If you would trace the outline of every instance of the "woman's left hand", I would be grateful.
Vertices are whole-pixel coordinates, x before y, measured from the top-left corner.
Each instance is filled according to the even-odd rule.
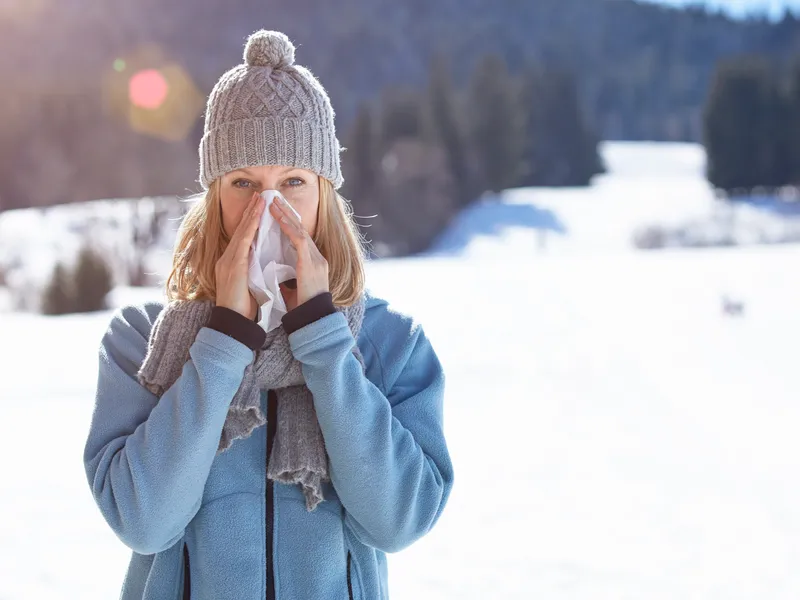
[[[287,301],[287,308],[292,309],[320,294],[329,291],[329,270],[327,261],[322,255],[312,239],[292,209],[277,194],[270,204],[269,209],[272,215],[278,222],[281,229],[297,251],[298,259],[296,268],[297,278],[297,285],[295,291],[281,283],[281,288]],[[293,294],[295,302],[291,302]]]

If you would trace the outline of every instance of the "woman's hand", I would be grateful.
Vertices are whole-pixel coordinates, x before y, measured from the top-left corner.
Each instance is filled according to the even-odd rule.
[[[329,291],[329,273],[328,264],[292,209],[279,195],[275,197],[269,208],[273,217],[277,220],[282,230],[297,251],[298,257],[296,270],[297,276],[297,284],[293,294],[291,288],[283,284],[281,286],[284,296],[288,296],[287,308],[291,309],[322,293]],[[295,302],[291,302],[293,295]]]
[[[258,229],[264,206],[264,200],[259,194],[255,194],[243,213],[241,219],[224,252],[215,265],[216,289],[216,305],[229,308],[253,320],[257,316],[258,304],[248,287],[248,275],[251,244]]]

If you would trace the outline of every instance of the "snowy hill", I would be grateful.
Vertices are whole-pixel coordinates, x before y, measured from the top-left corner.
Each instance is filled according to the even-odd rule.
[[[800,259],[800,245],[697,250],[634,251],[630,232],[647,222],[679,221],[708,214],[715,200],[702,179],[702,155],[695,146],[612,144],[603,149],[611,171],[588,190],[513,190],[503,195],[503,207],[485,206],[485,220],[464,214],[430,257],[376,262],[369,267],[370,287],[422,321],[447,370],[446,433],[456,472],[452,500],[434,531],[406,551],[388,557],[392,600],[466,598],[586,600],[709,598],[730,599],[796,599],[800,593],[800,439],[796,342],[800,337],[800,284],[794,274]],[[117,597],[129,554],[102,520],[91,499],[80,459],[93,403],[98,343],[110,316],[109,312],[52,318],[20,313],[0,313],[3,375],[0,379],[1,477],[0,599],[15,600],[38,598],[91,600]],[[721,299],[725,293],[743,302],[743,316],[723,315]],[[116,290],[116,304],[159,294],[156,290]],[[545,252],[539,251],[538,230],[549,223]],[[51,347],[58,353],[58,361],[41,361]]]
[[[649,226],[678,228],[684,239],[671,241],[670,245],[715,245],[714,240],[729,234],[735,244],[748,245],[763,242],[800,241],[800,203],[793,204],[794,211],[783,214],[772,210],[768,202],[742,202],[731,205],[717,201],[704,177],[705,157],[702,147],[692,144],[632,143],[615,142],[603,144],[601,151],[609,173],[597,177],[592,188],[542,189],[519,189],[506,191],[498,198],[490,197],[464,211],[434,245],[433,253],[438,255],[485,256],[496,253],[505,254],[510,246],[526,256],[543,253],[570,254],[612,254],[631,252],[635,232]]]

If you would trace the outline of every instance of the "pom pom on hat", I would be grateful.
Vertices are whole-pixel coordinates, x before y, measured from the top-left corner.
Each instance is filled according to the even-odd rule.
[[[276,31],[260,30],[250,35],[245,46],[244,57],[245,63],[250,66],[261,67],[270,67],[277,69],[292,65],[295,58],[295,47],[284,33]]]

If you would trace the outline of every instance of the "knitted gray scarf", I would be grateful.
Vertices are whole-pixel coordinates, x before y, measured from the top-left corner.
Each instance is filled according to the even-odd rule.
[[[261,408],[260,390],[275,390],[277,397],[277,428],[267,470],[267,478],[286,484],[298,484],[302,488],[308,511],[312,511],[323,500],[322,483],[329,480],[328,460],[311,393],[305,384],[300,364],[292,354],[286,332],[281,326],[267,333],[266,341],[251,363],[245,369],[242,382],[231,403],[221,434],[217,455],[229,448],[234,440],[246,438],[258,427],[267,423]],[[208,322],[214,303],[209,300],[194,301],[172,301],[161,311],[151,331],[146,357],[137,374],[139,382],[159,397],[179,378],[184,364],[190,359],[189,349],[200,329]],[[362,325],[365,303],[363,297],[352,306],[337,308],[346,315],[353,336],[357,339]],[[352,350],[364,369],[364,361],[356,344]]]

